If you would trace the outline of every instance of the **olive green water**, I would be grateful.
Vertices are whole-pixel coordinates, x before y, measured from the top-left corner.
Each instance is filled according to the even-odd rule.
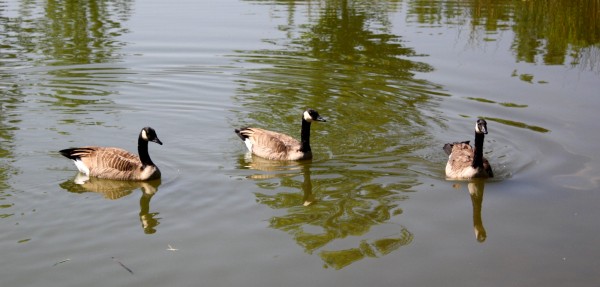
[[[0,1],[0,286],[527,286],[594,286],[600,282],[600,235],[598,129],[600,98],[600,1],[416,1]],[[160,181],[133,183],[96,180],[76,185],[76,167],[56,151],[67,147],[87,145],[118,146],[135,152],[137,135],[143,126],[153,126],[164,145],[150,144],[150,155],[164,175]],[[313,124],[311,142],[314,160],[305,162],[273,162],[250,156],[232,130],[250,124],[299,137],[301,112],[307,107],[315,108],[328,122]],[[485,117],[489,131],[483,148],[495,171],[495,179],[472,182],[456,182],[444,180],[445,155],[441,148],[445,142],[471,140],[476,118]]]

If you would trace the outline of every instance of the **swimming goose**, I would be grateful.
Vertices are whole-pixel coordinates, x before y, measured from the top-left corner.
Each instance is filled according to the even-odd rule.
[[[487,159],[483,157],[483,151],[484,135],[487,134],[487,125],[486,121],[482,119],[478,119],[475,126],[475,144],[473,149],[469,144],[469,141],[450,143],[445,144],[443,149],[449,157],[445,170],[446,177],[452,179],[488,178],[489,177],[493,177],[492,169]]]
[[[239,129],[235,129],[235,133],[244,141],[249,151],[258,156],[271,160],[297,160],[312,159],[312,154],[310,144],[310,128],[313,121],[327,122],[318,113],[317,111],[310,108],[303,112],[302,119],[301,140],[299,141],[287,135],[271,131],[258,128],[247,127]]]
[[[88,146],[76,148],[65,149],[58,151],[64,156],[74,161],[76,166],[80,172],[90,176],[107,179],[122,180],[143,181],[160,178],[161,174],[160,171],[152,161],[148,153],[148,142],[151,141],[161,145],[163,144],[158,138],[154,129],[150,127],[144,127],[141,131],[138,138],[138,156],[120,148],[112,147],[108,147]]]

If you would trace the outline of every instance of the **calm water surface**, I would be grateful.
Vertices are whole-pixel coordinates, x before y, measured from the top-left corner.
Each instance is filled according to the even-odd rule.
[[[532,1],[305,1],[57,1],[0,1],[0,139],[0,281],[2,286],[385,286],[592,286],[599,283],[600,158],[597,152],[600,97],[600,3],[596,1],[539,3]],[[164,145],[150,145],[150,154],[164,174],[160,181],[134,183],[94,180],[80,186],[74,165],[56,152],[66,147],[86,145],[118,146],[134,152],[138,131],[146,125],[155,128]],[[316,108],[328,121],[312,125],[313,161],[295,163],[265,161],[247,154],[232,129],[251,124],[299,136],[301,111],[308,107]],[[477,117],[487,118],[489,131],[484,148],[497,176],[487,181],[453,182],[444,179],[445,155],[441,148],[445,142],[471,140]]]

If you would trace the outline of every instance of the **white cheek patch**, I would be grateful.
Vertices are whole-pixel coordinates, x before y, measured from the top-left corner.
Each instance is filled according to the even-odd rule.
[[[482,129],[483,125],[481,125],[478,123],[477,122],[475,129],[476,132],[479,133],[485,133],[485,128]]]
[[[148,139],[147,135],[146,130],[142,130],[142,131],[141,135],[144,140],[148,141]]]
[[[476,131],[478,133],[485,133],[483,134],[487,133],[487,129],[486,128],[483,124],[479,125],[481,124],[476,124],[475,132]]]
[[[303,115],[304,119],[308,122],[312,122],[313,120],[309,113],[306,110]]]

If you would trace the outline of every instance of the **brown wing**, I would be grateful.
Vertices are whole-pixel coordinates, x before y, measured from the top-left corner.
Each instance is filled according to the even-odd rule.
[[[451,144],[451,152],[446,167],[446,176],[452,178],[462,178],[485,177],[493,177],[492,169],[487,159],[483,157],[483,170],[474,168],[472,167],[472,163],[474,155],[474,149],[466,142],[455,143]]]
[[[76,150],[73,154],[78,156],[81,160],[90,170],[90,176],[93,176],[101,178],[124,179],[130,179],[133,171],[141,169],[142,165],[138,156],[120,148],[106,147],[85,147]]]
[[[466,142],[452,143],[452,147],[448,162],[452,169],[453,170],[461,170],[470,167],[473,159],[474,153],[473,148]]]
[[[251,140],[253,153],[261,157],[269,159],[282,160],[288,159],[288,154],[298,151],[301,146],[299,141],[287,135],[280,133],[257,128],[247,128],[240,132]]]

